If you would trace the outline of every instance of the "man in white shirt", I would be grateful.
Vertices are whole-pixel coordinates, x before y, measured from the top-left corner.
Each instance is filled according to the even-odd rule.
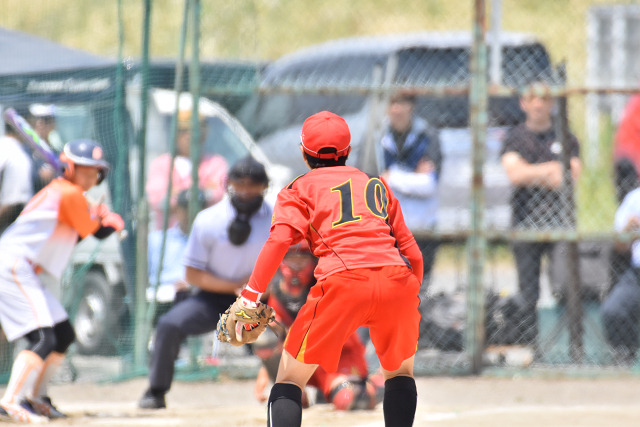
[[[12,126],[5,124],[4,136],[0,137],[0,181],[0,233],[4,231],[18,216],[26,203],[30,200],[33,195],[33,189],[31,177],[32,169],[32,164],[30,156],[26,152],[15,131]]]
[[[137,405],[144,409],[157,409],[166,407],[165,396],[171,385],[174,372],[174,365],[182,343],[187,336],[204,334],[215,330],[220,316],[236,299],[237,295],[248,280],[260,251],[269,236],[273,210],[263,199],[269,182],[264,166],[249,156],[238,161],[229,172],[227,193],[221,201],[199,213],[193,224],[184,254],[185,278],[190,285],[199,288],[196,294],[175,305],[171,310],[160,318],[157,325],[155,342],[151,357],[149,373],[149,386]]]
[[[634,364],[640,344],[640,269],[640,240],[635,240],[630,244],[618,242],[615,248],[618,253],[631,252],[631,263],[625,272],[621,274],[611,291],[603,302],[601,308],[601,313],[606,337],[613,349],[614,362],[630,366]],[[627,194],[616,212],[614,223],[615,230],[619,232],[640,232],[640,188],[636,188]]]

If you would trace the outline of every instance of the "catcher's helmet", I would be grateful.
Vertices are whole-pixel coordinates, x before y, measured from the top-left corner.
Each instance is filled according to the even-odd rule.
[[[96,142],[88,139],[81,139],[72,141],[66,144],[60,156],[61,161],[67,164],[65,171],[65,177],[72,178],[74,171],[74,165],[79,165],[96,167],[99,169],[98,184],[100,184],[105,178],[109,169],[109,163],[104,160],[102,147]]]

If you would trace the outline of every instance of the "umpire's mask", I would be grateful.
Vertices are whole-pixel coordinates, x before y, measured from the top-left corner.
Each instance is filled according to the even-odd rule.
[[[231,243],[237,246],[244,244],[250,236],[251,230],[250,219],[262,206],[265,191],[269,181],[264,166],[250,156],[247,156],[236,163],[230,171],[228,176],[229,182],[228,191],[230,202],[236,211],[236,215],[229,225],[227,230],[229,239]]]

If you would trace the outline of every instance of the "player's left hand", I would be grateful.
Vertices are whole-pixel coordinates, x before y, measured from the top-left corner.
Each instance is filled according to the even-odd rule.
[[[227,342],[235,346],[240,346],[247,343],[255,342],[271,322],[275,322],[275,310],[269,306],[260,302],[256,303],[242,297],[238,297],[236,301],[225,312],[221,317],[218,323],[216,331],[218,338],[221,342]]]
[[[105,227],[110,227],[114,228],[117,233],[124,229],[125,224],[121,217],[116,213],[109,212],[106,216],[101,219],[101,225]]]

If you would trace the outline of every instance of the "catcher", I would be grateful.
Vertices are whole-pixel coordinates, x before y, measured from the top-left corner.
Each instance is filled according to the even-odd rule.
[[[118,214],[109,212],[105,205],[89,206],[83,193],[103,181],[110,166],[103,158],[102,148],[96,142],[89,140],[77,140],[66,144],[60,158],[67,166],[64,176],[53,180],[31,199],[13,224],[5,231],[0,240],[0,322],[9,342],[24,336],[28,342],[26,349],[19,353],[13,363],[10,379],[0,405],[14,421],[30,423],[48,421],[47,418],[62,418],[67,417],[52,404],[47,392],[48,383],[64,359],[65,353],[75,338],[75,332],[62,305],[40,281],[38,274],[44,270],[59,279],[75,246],[80,240],[90,235],[102,240],[125,226]]]
[[[365,347],[357,333],[353,333],[346,341],[341,353],[337,371],[333,373],[327,373],[321,366],[314,372],[307,385],[314,387],[320,391],[325,402],[331,402],[337,410],[363,409],[372,409],[378,402],[377,398],[376,375],[368,380],[368,367],[365,357]],[[291,246],[284,258],[274,279],[270,284],[267,304],[277,311],[276,319],[289,328],[305,302],[310,289],[316,282],[313,273],[317,260],[310,251],[308,244],[303,240],[300,244]],[[262,366],[259,372],[254,391],[256,398],[263,403],[267,400],[264,391],[269,382],[275,382],[277,371],[283,348],[283,339],[279,339],[275,334],[268,330],[252,345],[254,353],[262,359]],[[303,407],[308,407],[309,401],[303,389]]]
[[[302,391],[319,365],[329,374],[336,371],[344,343],[361,326],[369,327],[371,339],[381,363],[385,384],[383,411],[386,426],[412,426],[417,403],[417,390],[413,375],[413,362],[419,334],[419,291],[423,268],[421,252],[404,222],[398,201],[382,178],[368,175],[355,168],[345,165],[350,151],[350,131],[343,118],[324,110],[308,118],[303,125],[301,139],[302,157],[311,171],[299,177],[279,192],[274,211],[270,236],[261,251],[248,283],[219,325],[219,337],[239,344],[254,341],[273,316],[273,310],[258,301],[290,246],[306,239],[319,261],[314,273],[317,280],[289,331],[276,379],[268,400],[268,427],[300,427],[302,415]]]

